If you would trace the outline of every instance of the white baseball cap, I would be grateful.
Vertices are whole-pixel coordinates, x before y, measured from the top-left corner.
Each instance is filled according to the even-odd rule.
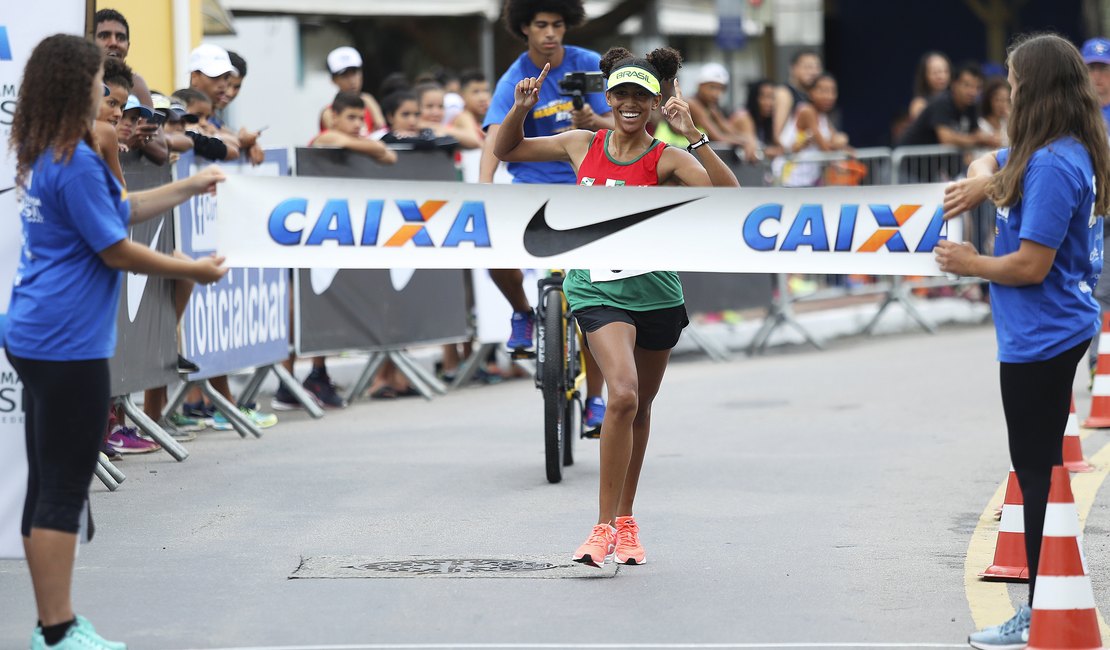
[[[233,65],[226,50],[218,46],[210,44],[202,44],[191,52],[189,60],[190,72],[197,71],[211,78],[216,78],[228,73],[237,75],[238,71]]]
[[[355,48],[348,46],[342,46],[331,51],[327,57],[327,64],[331,74],[335,75],[345,70],[352,68],[361,68],[363,64],[362,58]]]
[[[730,78],[727,70],[722,64],[711,62],[702,66],[698,76],[698,84],[709,83],[716,83],[727,86]]]

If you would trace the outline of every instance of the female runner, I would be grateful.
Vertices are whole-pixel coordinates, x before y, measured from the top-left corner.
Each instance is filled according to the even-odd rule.
[[[611,554],[619,563],[642,564],[647,560],[633,515],[633,505],[649,437],[652,402],[659,390],[671,351],[688,322],[679,278],[676,272],[608,272],[570,269],[563,285],[567,300],[607,380],[609,404],[602,424],[599,511],[597,523],[572,559],[599,568]],[[661,82],[675,78],[682,59],[677,50],[658,48],[644,58],[635,58],[627,49],[613,48],[600,60],[600,69],[608,78],[607,102],[613,109],[615,129],[598,131],[574,130],[547,137],[524,138],[523,121],[538,101],[538,94],[550,68],[546,66],[538,78],[525,78],[515,88],[515,103],[497,133],[494,152],[501,160],[514,162],[565,161],[576,167],[579,185],[620,185],[653,186],[667,183],[691,186],[739,186],[734,174],[706,144],[709,139],[696,129],[676,81],[674,95],[661,110],[672,129],[689,140],[688,152],[662,144],[645,131],[652,112],[661,108]]]

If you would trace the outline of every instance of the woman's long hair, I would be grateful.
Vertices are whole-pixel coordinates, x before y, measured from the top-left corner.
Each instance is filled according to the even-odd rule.
[[[28,172],[43,153],[52,148],[54,161],[70,160],[79,140],[93,146],[91,127],[92,109],[92,85],[102,65],[102,53],[96,45],[76,36],[59,34],[46,38],[35,47],[26,65],[11,128],[10,147],[17,155],[17,184],[22,186]]]
[[[1095,210],[1100,216],[1110,212],[1110,147],[1105,123],[1101,113],[1098,99],[1081,56],[1072,43],[1052,33],[1022,38],[1009,49],[1008,62],[1016,81],[1008,130],[1011,146],[1007,164],[993,177],[987,193],[997,206],[1012,206],[1021,200],[1025,173],[1028,162],[1035,151],[1062,137],[1072,136],[1086,148],[1091,160],[1096,184]]]

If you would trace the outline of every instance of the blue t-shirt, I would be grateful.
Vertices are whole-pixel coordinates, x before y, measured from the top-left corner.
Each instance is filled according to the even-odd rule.
[[[559,67],[551,69],[541,89],[538,102],[524,122],[524,137],[548,136],[573,129],[571,112],[573,107],[571,98],[559,94],[558,82],[569,72],[599,72],[600,57],[596,52],[572,46],[565,46],[563,61]],[[482,126],[486,129],[493,124],[501,124],[514,104],[515,86],[526,77],[538,77],[543,70],[535,66],[525,51],[498,81]],[[577,177],[572,166],[565,161],[509,163],[508,170],[514,177],[514,183],[552,183],[577,184]],[[600,116],[611,112],[603,93],[592,93],[586,98],[593,111]]]
[[[1110,128],[1110,104],[1101,107],[1103,117],[1106,123]]]
[[[54,152],[48,149],[34,164],[21,193],[22,250],[10,300],[5,347],[18,357],[50,361],[70,361],[109,358],[115,353],[117,312],[122,273],[105,266],[97,253],[128,237],[130,207],[126,193],[104,162],[88,145],[81,141],[68,164],[53,161]]]
[[[1095,185],[1092,163],[1084,146],[1074,138],[1065,137],[1037,150],[1030,159],[1024,174],[1022,199],[1010,208],[998,207],[996,214],[995,256],[1002,256],[1017,251],[1023,238],[1054,249],[1057,254],[1042,284],[1014,287],[991,283],[990,292],[998,343],[998,358],[1000,362],[1027,363],[1052,358],[1094,336],[1098,330],[1099,308],[1092,294],[1103,266],[1103,217],[1094,213]],[[1007,164],[1009,149],[1003,149],[998,156],[999,165]]]

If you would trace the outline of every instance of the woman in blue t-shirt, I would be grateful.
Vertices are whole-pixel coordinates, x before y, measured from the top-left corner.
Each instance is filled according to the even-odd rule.
[[[1110,206],[1110,150],[1098,101],[1079,53],[1070,42],[1051,34],[1023,39],[1010,49],[1008,64],[1013,107],[1008,128],[1011,147],[981,158],[971,165],[968,178],[947,188],[945,202],[947,216],[956,216],[990,197],[997,207],[995,257],[979,256],[970,245],[941,241],[935,251],[941,271],[988,279],[997,335],[1001,390],[1011,458],[1023,494],[1025,542],[1029,568],[1030,604],[1033,599],[1052,467],[1062,464],[1062,444],[1076,368],[1097,328],[1098,307],[1092,293],[1102,268],[1103,217]],[[977,648],[1023,647],[1028,638],[1030,607],[1023,604],[1009,622],[972,634],[968,643]]]
[[[28,469],[28,481],[21,530],[35,594],[39,623],[32,635],[31,648],[116,649],[125,645],[102,640],[85,618],[74,615],[70,590],[79,524],[85,511],[110,397],[108,360],[115,352],[117,307],[122,271],[190,279],[211,284],[226,274],[222,258],[178,259],[149,249],[128,239],[128,225],[151,218],[197,194],[210,191],[224,176],[216,169],[152,190],[128,195],[93,148],[92,126],[104,91],[102,57],[99,47],[76,36],[54,35],[40,42],[27,62],[11,128],[11,145],[16,155],[23,244],[11,296],[6,333],[0,333],[8,358],[23,382]]]

